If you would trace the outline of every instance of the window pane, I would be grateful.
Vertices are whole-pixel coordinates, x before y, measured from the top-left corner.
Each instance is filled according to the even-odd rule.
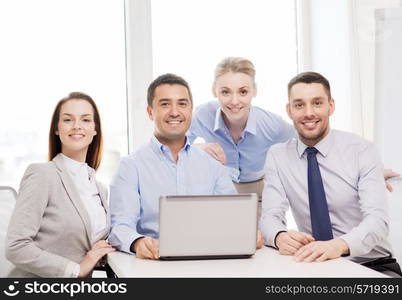
[[[155,77],[163,73],[170,72],[183,76],[189,83],[192,88],[196,105],[205,102],[213,100],[211,89],[215,65],[223,58],[229,56],[241,56],[249,59],[255,64],[257,72],[256,77],[258,88],[258,95],[254,100],[254,104],[263,108],[279,114],[286,118],[285,106],[287,97],[286,84],[297,72],[296,52],[296,29],[294,0],[267,1],[255,0],[209,0],[197,1],[175,0],[166,1],[162,0],[152,0],[153,73]]]
[[[256,67],[256,78],[258,93],[252,104],[280,115],[285,119],[289,121],[285,109],[287,98],[287,83],[297,72],[296,31],[295,0],[262,1],[258,0],[209,0],[197,1],[175,0],[152,0],[152,38],[153,60],[153,77],[159,76],[164,73],[175,73],[185,78],[191,86],[195,106],[214,99],[211,92],[215,66],[219,61],[228,56],[240,56],[250,59]],[[289,211],[287,219],[289,228],[297,228]]]
[[[6,184],[17,188],[22,175],[29,163],[46,161],[48,144],[47,139],[51,115],[57,101],[72,91],[79,91],[89,94],[97,103],[101,114],[105,143],[103,161],[97,178],[108,184],[120,156],[127,154],[125,71],[124,1],[108,0],[60,0],[56,1],[48,0],[0,1],[0,34],[2,41],[0,56],[1,107],[0,130],[0,184]]]

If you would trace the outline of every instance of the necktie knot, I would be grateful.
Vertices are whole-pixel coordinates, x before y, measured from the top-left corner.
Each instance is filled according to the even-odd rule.
[[[314,155],[315,155],[319,152],[318,151],[315,147],[307,147],[305,151],[306,151],[309,156]]]

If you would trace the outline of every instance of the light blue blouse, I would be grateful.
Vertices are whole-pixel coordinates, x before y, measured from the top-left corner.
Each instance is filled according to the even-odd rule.
[[[291,138],[296,136],[293,126],[286,122],[279,116],[255,106],[251,106],[247,124],[238,143],[235,143],[230,135],[227,127],[224,122],[219,104],[216,100],[201,105],[196,108],[191,126],[187,134],[191,144],[198,137],[202,138],[208,143],[219,143],[225,152],[227,159],[226,166],[230,168],[232,180],[236,182],[251,182],[262,178],[264,174],[264,166],[267,152],[272,145],[286,141]]]

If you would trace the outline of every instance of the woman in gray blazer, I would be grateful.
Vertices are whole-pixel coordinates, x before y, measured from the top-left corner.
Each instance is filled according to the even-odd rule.
[[[75,92],[59,101],[53,113],[49,135],[49,162],[32,164],[27,169],[21,182],[16,204],[8,229],[6,243],[6,256],[15,266],[8,277],[83,277],[90,276],[94,267],[105,254],[115,251],[106,240],[110,227],[107,202],[107,189],[95,180],[95,171],[100,163],[102,151],[102,133],[99,112],[92,98],[86,94]]]

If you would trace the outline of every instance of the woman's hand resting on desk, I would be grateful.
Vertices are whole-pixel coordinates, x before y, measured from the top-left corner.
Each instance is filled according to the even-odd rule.
[[[87,252],[87,253],[83,259],[80,263],[80,271],[79,276],[80,278],[88,276],[101,258],[105,255],[114,251],[116,250],[105,240],[100,240],[93,245],[91,250]]]

